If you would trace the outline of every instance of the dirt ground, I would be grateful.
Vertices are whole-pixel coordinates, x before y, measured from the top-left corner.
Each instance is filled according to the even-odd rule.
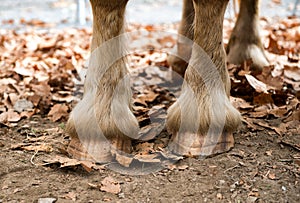
[[[35,164],[41,162],[50,156],[61,155],[60,144],[66,142],[60,123],[54,123],[38,116],[10,129],[1,128],[0,134],[1,154],[0,166],[1,189],[0,202],[36,202],[42,198],[53,198],[60,202],[69,202],[73,201],[80,202],[296,202],[300,202],[299,164],[292,157],[300,152],[289,146],[280,143],[278,135],[270,136],[266,130],[251,133],[244,125],[235,135],[236,143],[234,149],[228,153],[205,159],[187,158],[175,164],[179,167],[172,169],[167,169],[147,175],[136,176],[120,174],[108,169],[102,169],[95,171],[87,172],[81,167],[64,168],[40,166]],[[13,144],[31,142],[39,138],[48,145],[53,146],[53,151],[48,153],[42,152],[30,152],[10,149]],[[98,184],[107,176],[113,177],[121,186],[121,192],[117,194],[107,193],[91,187],[89,184]],[[27,129],[31,133],[25,133]]]
[[[183,202],[300,202],[300,127],[299,77],[299,36],[296,32],[300,25],[299,21],[292,19],[279,24],[264,23],[264,38],[270,44],[265,44],[270,59],[282,69],[282,74],[279,78],[271,75],[267,67],[265,74],[256,78],[272,86],[266,94],[259,91],[260,87],[252,86],[245,76],[243,67],[229,68],[232,79],[232,95],[236,98],[235,105],[242,113],[244,120],[243,124],[235,134],[235,146],[230,152],[207,158],[187,158],[168,165],[163,169],[143,175],[123,174],[110,169],[115,163],[101,165],[77,162],[69,159],[65,162],[56,157],[67,158],[65,149],[70,139],[64,132],[66,119],[73,105],[68,96],[80,97],[82,93],[82,84],[76,87],[70,78],[77,78],[89,52],[90,30],[78,29],[68,29],[55,34],[33,31],[27,32],[1,31],[0,40],[1,65],[0,85],[0,202]],[[146,43],[147,50],[132,54],[133,66],[141,68],[135,75],[159,83],[163,83],[168,70],[160,70],[159,66],[166,66],[166,55],[158,51],[161,47],[155,46],[174,46],[175,40],[172,36],[161,36],[161,33],[155,34],[153,30],[162,28],[148,25],[139,26],[135,25],[128,29],[143,29],[138,35],[149,39],[149,43],[143,38],[140,42]],[[143,84],[134,78],[134,101],[143,114],[135,112],[142,126],[152,128],[145,116],[151,107],[163,104],[163,108],[167,108],[174,100],[166,90],[155,85],[148,88],[137,88]],[[225,25],[225,45],[233,25],[231,21]],[[141,45],[137,42],[131,42],[131,49]],[[138,165],[137,170],[142,170],[145,165]],[[142,69],[153,64],[153,69]],[[19,110],[21,103],[26,105]],[[170,25],[176,31],[176,25]],[[29,102],[31,109],[26,108]],[[269,66],[274,71],[275,66]],[[42,22],[28,22],[32,24]],[[234,83],[240,81],[239,85]]]

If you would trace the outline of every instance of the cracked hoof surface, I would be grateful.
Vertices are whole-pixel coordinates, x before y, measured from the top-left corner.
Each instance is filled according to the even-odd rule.
[[[186,132],[186,133],[177,134],[173,135],[172,141],[170,141],[169,147],[171,151],[177,154],[184,156],[192,157],[197,156],[202,156],[206,157],[216,155],[222,153],[227,152],[232,149],[234,145],[234,141],[233,134],[228,132],[222,132],[222,134],[218,136],[207,136],[209,135],[204,136],[194,133],[190,133]]]
[[[111,153],[108,153],[106,148],[105,150],[102,149],[98,149],[98,153],[97,151],[98,156],[92,156],[85,148],[81,142],[78,138],[72,138],[68,146],[67,151],[69,155],[70,156],[75,159],[82,160],[90,161],[95,162],[103,163],[112,161],[112,157]]]

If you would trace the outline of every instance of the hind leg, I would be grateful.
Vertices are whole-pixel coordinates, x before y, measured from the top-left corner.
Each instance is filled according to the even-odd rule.
[[[171,65],[172,69],[183,77],[186,69],[188,65],[188,62],[190,58],[192,49],[193,31],[194,12],[193,1],[194,0],[184,0],[183,3],[182,20],[181,18],[180,26],[178,31],[178,35],[177,44],[174,49],[175,53],[175,55],[170,55],[168,58],[168,63]]]
[[[259,0],[241,0],[240,6],[240,10],[236,24],[234,28],[228,45],[226,49],[227,54],[228,58],[228,62],[235,64],[242,64],[245,60],[252,59],[251,70],[255,73],[261,72],[264,66],[268,66],[269,64],[267,57],[266,57],[259,32]]]

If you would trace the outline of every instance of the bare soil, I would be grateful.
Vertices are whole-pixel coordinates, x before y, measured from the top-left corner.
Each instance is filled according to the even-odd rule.
[[[64,132],[65,123],[72,104],[68,96],[82,93],[82,86],[74,93],[74,85],[70,78],[75,77],[76,69],[69,63],[77,60],[76,68],[83,66],[89,47],[90,31],[72,29],[52,35],[48,33],[40,35],[34,32],[22,34],[12,31],[3,32],[0,57],[5,61],[2,66],[0,93],[1,98],[0,107],[0,202],[199,202],[288,202],[295,203],[300,202],[300,136],[299,131],[300,109],[298,84],[299,64],[299,42],[296,30],[300,24],[297,19],[289,19],[279,26],[265,23],[264,31],[270,32],[264,37],[271,42],[267,46],[269,57],[273,56],[273,64],[280,62],[283,72],[278,79],[269,72],[256,78],[277,88],[267,94],[258,91],[260,87],[251,86],[243,74],[247,72],[236,67],[230,70],[231,77],[237,76],[239,80],[233,79],[233,95],[241,100],[234,105],[242,112],[244,120],[243,125],[235,134],[235,146],[230,152],[207,158],[186,158],[170,165],[163,169],[146,175],[128,175],[119,173],[109,169],[112,164],[90,166],[74,162],[65,164],[53,161],[58,156],[67,158],[65,149],[70,139]],[[141,53],[133,54],[134,67],[152,66],[166,66],[166,57],[154,46],[162,44],[172,48],[176,40],[170,37],[152,33],[157,27],[150,26],[142,26],[141,36],[146,30],[150,33],[145,36],[153,43],[150,47],[144,37],[141,41],[146,43],[148,50]],[[174,101],[163,89],[155,86],[146,93],[139,89],[135,91],[135,102],[144,111],[155,105],[164,104],[164,108]],[[25,110],[21,113],[16,112],[15,105],[21,97],[33,102],[34,115],[30,110]],[[166,71],[159,71],[154,68],[143,74],[147,80],[162,81]],[[114,179],[114,187],[120,187],[121,191],[113,192],[111,188],[99,189],[106,177]],[[224,32],[227,40],[233,25],[231,21]],[[150,123],[140,115],[139,122],[147,127]],[[27,58],[35,62],[32,66],[24,62]],[[37,83],[48,76],[46,85]],[[29,93],[38,95],[38,101],[31,97]],[[26,69],[22,69],[21,63],[27,64]],[[234,81],[242,81],[242,84],[234,84]],[[140,43],[129,43],[133,47]],[[45,64],[50,68],[44,71]],[[142,83],[134,80],[137,86]],[[275,30],[276,26],[282,30]],[[275,69],[271,65],[270,70]]]
[[[61,168],[57,166],[48,167],[37,165],[48,158],[57,155],[61,155],[61,144],[66,142],[60,123],[54,123],[44,118],[37,116],[12,128],[1,128],[0,133],[1,154],[0,165],[1,191],[0,202],[36,202],[41,198],[54,198],[59,202],[69,202],[73,201],[80,202],[296,202],[300,202],[299,162],[292,158],[297,153],[299,157],[299,151],[280,143],[280,137],[275,135],[271,136],[266,130],[251,132],[244,126],[235,134],[236,144],[234,149],[228,153],[205,159],[188,158],[180,161],[175,169],[166,169],[152,174],[139,176],[123,175],[107,169],[95,170],[87,172],[81,167]],[[54,147],[52,152],[32,152],[21,150],[13,150],[12,145],[29,142],[40,137],[45,144]],[[89,184],[98,184],[107,176],[112,177],[121,184],[121,192],[117,194],[108,193],[92,188]]]

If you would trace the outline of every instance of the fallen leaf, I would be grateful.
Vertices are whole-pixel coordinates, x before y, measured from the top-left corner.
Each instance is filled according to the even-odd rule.
[[[133,160],[133,157],[126,154],[121,154],[118,152],[114,150],[111,151],[112,155],[114,155],[117,162],[123,166],[125,167],[129,167]]]
[[[14,71],[18,74],[24,76],[30,76],[34,75],[35,71],[33,68],[29,67],[23,67],[23,63],[22,65],[18,60],[17,62],[16,60],[15,65]]]
[[[165,127],[165,123],[164,122],[160,123],[156,122],[157,123],[152,123],[141,128],[139,132],[139,140],[141,140],[145,141],[153,139],[161,133]]]
[[[181,171],[188,169],[190,167],[187,165],[181,165],[177,166],[178,170],[182,170]]]
[[[271,173],[271,171],[268,175],[268,178],[272,180],[275,180],[276,178],[276,177],[275,173]]]
[[[51,88],[48,84],[44,83],[41,83],[37,85],[32,85],[32,89],[35,93],[36,95],[43,96],[47,96],[51,95]]]
[[[88,183],[89,186],[94,189],[100,189],[101,185],[100,186],[96,184]]]
[[[28,99],[30,101],[35,105],[33,106],[38,106],[39,103],[41,99],[41,96],[34,94],[36,95],[29,96]]]
[[[53,147],[51,145],[43,143],[43,144],[36,146],[24,146],[19,148],[29,151],[36,151],[45,152],[49,153],[53,151]]]
[[[0,123],[3,123],[4,124],[8,122],[17,122],[21,120],[21,116],[16,112],[13,110],[11,109],[6,112],[1,113],[0,116]]]
[[[74,192],[70,192],[65,195],[64,196],[65,199],[69,200],[76,201],[77,197],[77,194]]]
[[[147,106],[147,102],[151,103],[152,102],[160,95],[151,91],[148,91],[150,92],[146,92],[145,94],[139,94],[137,98],[133,101],[136,103],[137,103]]]
[[[284,69],[284,76],[290,79],[293,79],[295,81],[299,81],[300,83],[300,66],[285,66]]]
[[[154,143],[144,142],[145,143],[140,143],[135,146],[135,151],[136,151],[140,154],[146,154],[153,153],[154,151]]]
[[[116,181],[111,177],[110,176],[105,178],[101,181],[101,185],[100,190],[104,192],[112,193],[113,194],[117,194],[121,192],[121,188],[119,182]]]
[[[82,166],[87,172],[91,172],[93,168],[94,169],[96,170],[101,168],[94,163],[89,161],[81,161],[76,159],[72,159],[67,157],[57,156],[56,156],[49,159],[44,160],[45,164],[42,164],[45,166],[55,164],[59,164],[61,168],[70,167],[78,166]]]
[[[263,68],[262,73],[256,76],[257,79],[262,82],[274,88],[274,89],[281,90],[283,87],[284,81],[282,77],[282,71],[278,71],[281,72],[276,74],[274,73],[279,70],[276,70],[274,65],[273,66],[271,65],[272,66],[267,66]]]
[[[268,150],[270,151],[266,151],[266,155],[268,156],[272,156],[272,150]]]
[[[269,124],[265,122],[259,121],[260,122],[255,122],[256,124],[267,129],[272,130],[278,134],[279,135],[283,135],[286,130],[285,128],[276,127]]]
[[[68,112],[69,108],[64,104],[57,104],[53,106],[48,114],[49,118],[54,122],[55,122],[63,118],[67,118],[68,114],[69,114]]]
[[[251,75],[245,74],[245,76],[250,85],[259,93],[266,93],[267,95],[268,91],[269,90],[271,89],[269,88],[268,88],[266,84],[258,80],[254,77]]]
[[[253,102],[254,104],[259,105],[260,108],[255,108],[256,112],[258,109],[262,109],[266,107],[266,110],[270,110],[269,109],[268,105],[271,104],[275,103],[274,102],[272,95],[267,93],[261,93],[259,94],[255,96],[254,95]]]
[[[249,102],[247,102],[243,99],[242,98],[230,97],[230,100],[234,107],[238,109],[245,110],[249,110],[254,108],[253,104],[252,106]]]
[[[35,113],[35,111],[27,112],[29,111],[24,112],[24,111],[20,113],[21,118],[31,118]]]
[[[285,52],[284,51],[283,47],[279,45],[277,39],[276,41],[276,36],[275,36],[271,34],[270,36],[269,34],[269,44],[267,50],[273,53],[280,55],[284,55]]]
[[[280,107],[282,108],[277,108],[269,110],[268,113],[270,115],[272,115],[277,118],[283,118],[286,113],[287,115],[288,109],[287,111],[286,107]]]
[[[139,161],[143,163],[159,163],[162,161],[156,157],[158,157],[158,154],[138,154],[134,156],[134,159]]]
[[[281,0],[272,0],[273,3],[277,4],[281,4]]]

